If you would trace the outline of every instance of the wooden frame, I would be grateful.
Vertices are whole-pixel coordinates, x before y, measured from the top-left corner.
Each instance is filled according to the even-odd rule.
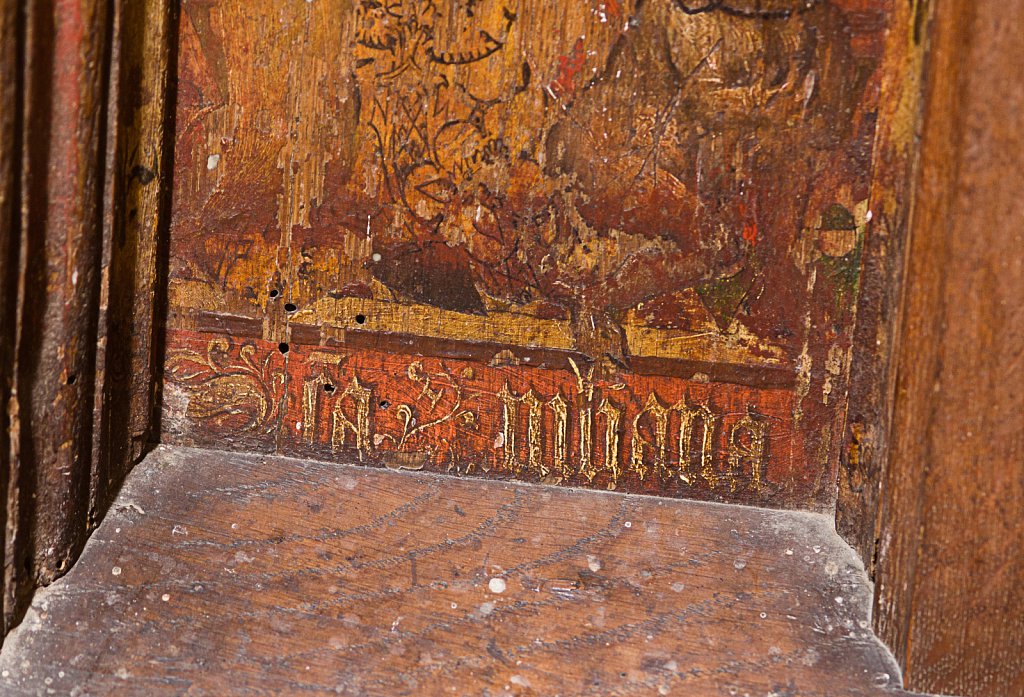
[[[46,1],[25,3],[4,2],[0,16],[2,35],[3,127],[0,145],[0,214],[0,275],[4,291],[0,338],[0,403],[4,403],[0,458],[7,525],[4,546],[4,631],[18,621],[35,586],[45,585],[67,570],[109,505],[130,468],[155,441],[162,334],[163,265],[160,261],[169,181],[164,161],[171,32],[174,15],[170,2]]]

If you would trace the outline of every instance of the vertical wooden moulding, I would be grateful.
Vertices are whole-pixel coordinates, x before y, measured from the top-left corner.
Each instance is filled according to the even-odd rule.
[[[886,462],[893,397],[894,347],[899,328],[899,311],[907,234],[912,204],[917,142],[921,119],[921,94],[928,35],[929,0],[913,0],[895,5],[886,55],[890,64],[883,72],[887,77],[880,106],[869,223],[851,361],[850,391],[843,446],[840,452],[836,521],[838,531],[858,552],[869,570],[873,567],[878,530],[878,512]]]
[[[108,182],[103,268],[108,279],[100,305],[100,351],[97,374],[104,380],[96,398],[97,433],[95,441],[90,522],[98,522],[128,471],[158,434],[154,427],[160,380],[153,378],[162,363],[161,334],[166,256],[161,224],[166,218],[170,173],[165,142],[174,125],[167,120],[168,86],[172,81],[172,42],[174,13],[169,0],[125,1],[115,3],[109,126],[111,136],[108,152],[111,173]]]
[[[0,539],[0,557],[3,561],[4,571],[0,578],[0,610],[9,606],[8,591],[11,587],[8,578],[13,565],[8,559],[7,538],[13,533],[7,513],[17,510],[8,504],[9,480],[15,455],[16,440],[12,439],[12,426],[17,417],[16,410],[9,412],[14,384],[18,273],[21,232],[17,216],[18,185],[17,180],[20,158],[20,98],[21,78],[19,66],[20,55],[19,8],[15,2],[0,3],[0,511],[5,524]],[[4,611],[1,630],[8,627]]]
[[[85,542],[91,522],[100,517],[131,466],[152,438],[157,384],[152,375],[160,362],[160,301],[165,283],[159,232],[165,209],[164,127],[169,58],[170,0],[44,0],[37,2],[4,2],[0,10],[0,397],[3,425],[0,443],[0,493],[5,516],[3,632],[17,622],[33,589],[58,577],[70,566]]]
[[[100,285],[100,256],[108,22],[107,3],[100,0],[55,0],[26,4],[24,71],[25,83],[23,145],[20,181],[23,279],[19,299],[20,309],[15,392],[19,410],[17,478],[10,483],[21,491],[18,530],[14,538],[19,588],[48,582],[67,569],[85,538],[85,515],[88,503],[92,432],[91,403],[93,398],[97,299]]]
[[[1024,226],[1020,165],[1024,160],[1024,85],[1018,77],[1019,58],[1024,52],[1024,2],[995,0],[945,0],[937,4],[933,22],[920,171],[909,247],[903,327],[895,361],[898,369],[890,465],[885,481],[877,574],[877,630],[903,665],[908,689],[982,697],[1024,693],[1024,440],[1024,378],[1020,352],[1024,341]]]

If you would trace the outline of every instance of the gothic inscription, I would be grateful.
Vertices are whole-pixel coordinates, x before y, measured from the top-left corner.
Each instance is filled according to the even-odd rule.
[[[791,433],[785,422],[788,401],[784,391],[768,400],[763,393],[722,385],[663,380],[603,382],[571,360],[566,371],[536,370],[511,375],[508,370],[447,359],[428,359],[379,353],[317,350],[289,353],[279,372],[253,373],[254,391],[263,394],[261,384],[282,385],[287,371],[289,388],[260,409],[264,419],[226,425],[229,430],[273,437],[266,423],[283,415],[280,427],[284,452],[311,452],[337,459],[410,468],[626,490],[666,490],[700,492],[712,498],[744,492],[756,496],[779,485],[788,472],[785,454],[795,443],[775,440]],[[248,342],[230,348],[225,339],[174,334],[174,365],[189,365],[205,352],[221,352],[223,366],[273,360],[277,347]],[[224,390],[219,377],[210,371],[203,377],[191,373],[174,383],[179,405],[175,420],[207,421],[207,437],[218,438],[217,424],[208,421],[208,404]]]
[[[873,229],[894,217],[884,204],[893,182],[893,113],[902,109],[899,55],[907,36],[892,24],[910,10],[887,0],[181,0],[177,55],[174,179],[170,237],[168,353],[164,427],[167,439],[403,468],[789,507],[827,508],[834,495],[861,287],[877,240]]]

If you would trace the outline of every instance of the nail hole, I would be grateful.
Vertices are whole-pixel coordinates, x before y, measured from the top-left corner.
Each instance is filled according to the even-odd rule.
[[[362,314],[358,314],[357,316],[356,314],[355,320],[357,324],[364,324],[366,321],[366,316]]]
[[[390,405],[389,401],[385,400],[383,400],[379,402],[379,407],[382,409],[387,409]]]
[[[269,296],[272,300],[273,299],[278,297],[280,293],[277,289],[273,289],[269,291]]]
[[[75,384],[77,380],[77,376],[74,374],[67,376],[66,384],[69,385],[73,385]]]
[[[289,351],[289,344],[285,342],[283,342],[278,345],[279,351],[283,354],[287,354]]]
[[[323,390],[327,393],[333,393],[335,390],[335,386],[332,384],[326,384],[323,386]]]
[[[297,306],[295,304],[291,303],[286,303],[284,307],[285,311],[291,313],[292,313],[296,311],[297,310]]]

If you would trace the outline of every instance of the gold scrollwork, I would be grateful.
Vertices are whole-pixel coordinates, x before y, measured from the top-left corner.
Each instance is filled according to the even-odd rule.
[[[266,432],[274,428],[283,398],[284,371],[273,365],[273,353],[269,352],[260,359],[256,345],[246,343],[241,345],[236,357],[232,355],[234,346],[227,338],[217,337],[208,341],[205,353],[184,349],[175,349],[167,359],[168,382],[188,392],[188,401],[183,414],[194,420],[214,425],[231,424],[233,429],[242,432]]]

